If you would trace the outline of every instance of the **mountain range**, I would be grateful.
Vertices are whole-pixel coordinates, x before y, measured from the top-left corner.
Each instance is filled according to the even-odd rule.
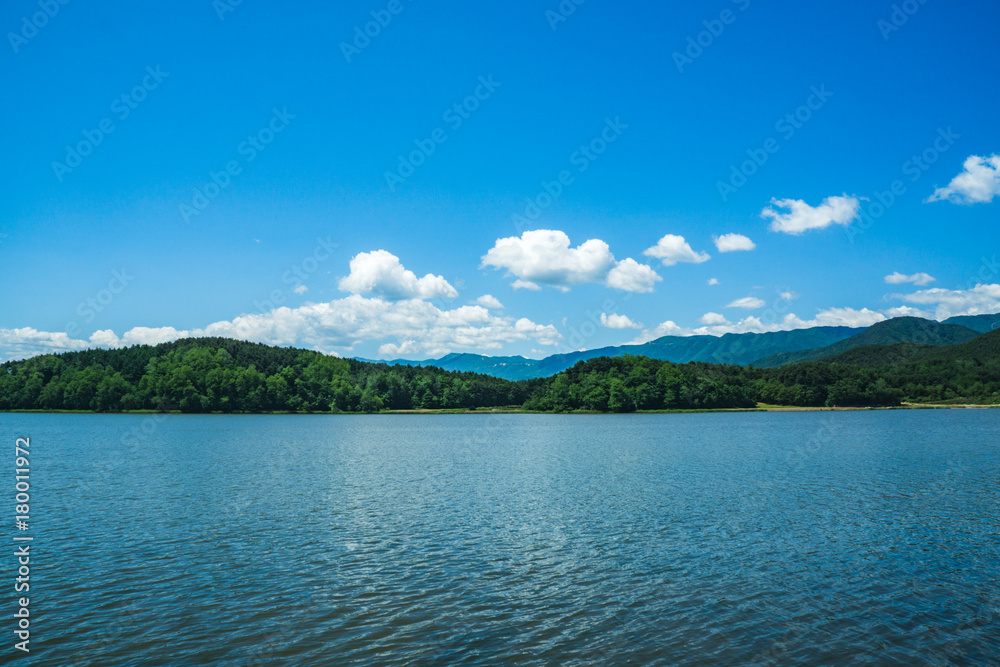
[[[892,318],[866,328],[838,327],[816,327],[779,332],[686,336],[665,336],[643,344],[614,346],[558,354],[536,360],[518,356],[496,357],[465,353],[452,353],[439,358],[417,361],[400,359],[378,362],[393,365],[434,366],[445,370],[480,373],[510,380],[532,379],[551,376],[572,367],[578,362],[600,357],[639,355],[675,363],[700,362],[775,367],[797,362],[833,358],[855,349],[873,345],[890,346],[903,343],[920,346],[942,346],[963,343],[1000,326],[1000,314],[952,317],[942,322],[913,317]],[[912,348],[896,353],[913,353]]]

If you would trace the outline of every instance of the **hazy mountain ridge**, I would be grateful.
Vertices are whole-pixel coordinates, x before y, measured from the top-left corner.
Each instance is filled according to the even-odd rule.
[[[464,353],[453,353],[437,359],[415,361],[400,359],[388,361],[358,360],[393,365],[434,366],[447,370],[480,373],[511,380],[531,379],[551,376],[570,368],[579,362],[605,356],[638,355],[676,363],[699,362],[747,365],[762,357],[784,351],[796,351],[826,346],[862,332],[863,328],[841,327],[816,327],[806,329],[761,333],[731,333],[720,336],[665,336],[643,344],[614,346],[552,355],[539,360],[534,360],[519,356],[497,357]]]
[[[995,329],[1000,328],[1000,313],[988,314],[964,316],[955,316],[942,321],[945,324],[955,324],[964,326],[980,333],[987,333]]]

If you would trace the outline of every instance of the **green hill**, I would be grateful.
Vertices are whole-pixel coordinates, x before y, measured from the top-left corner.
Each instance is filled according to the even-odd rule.
[[[757,360],[754,364],[759,367],[774,367],[794,363],[827,359],[857,348],[875,345],[887,346],[903,343],[911,343],[927,346],[943,346],[959,344],[976,338],[981,333],[958,324],[949,324],[913,317],[900,317],[877,323],[857,334],[828,346],[793,352],[782,352]]]
[[[917,360],[928,351],[937,350],[938,346],[924,345],[913,343],[897,343],[890,345],[869,345],[860,347],[823,359],[823,361],[834,364],[841,364],[874,368],[905,363]]]
[[[944,324],[958,324],[979,332],[984,333],[1000,328],[1000,313],[995,314],[989,314],[966,316],[956,316],[944,320]]]
[[[994,364],[1000,362],[1000,329],[995,329],[964,343],[934,349],[926,352],[915,361],[925,363],[948,362],[958,361],[967,362],[974,362],[980,364]]]
[[[383,409],[468,408],[521,405],[530,391],[526,383],[511,383],[495,377],[430,368],[385,365],[338,358],[303,349],[277,347],[222,338],[181,339],[156,346],[142,345],[110,350],[93,350],[35,357],[25,361],[0,363],[0,409],[89,410],[104,412],[167,409],[189,412],[375,412]]]

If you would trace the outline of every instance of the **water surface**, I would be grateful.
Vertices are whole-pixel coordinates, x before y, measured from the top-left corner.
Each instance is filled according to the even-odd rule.
[[[1000,659],[1000,536],[998,502],[1000,410],[647,415],[213,416],[0,415],[0,438],[32,437],[32,648],[33,665],[585,665],[590,664],[731,665],[996,664]]]

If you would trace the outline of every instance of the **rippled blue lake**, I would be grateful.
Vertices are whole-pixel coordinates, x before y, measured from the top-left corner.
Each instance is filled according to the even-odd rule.
[[[842,412],[575,416],[520,415],[220,416],[0,415],[0,435],[8,440],[8,514],[13,514],[14,437],[32,437],[32,660],[32,665],[829,665],[996,664],[1000,657],[1000,410]],[[13,657],[13,622],[5,615],[3,655]],[[16,565],[4,558],[12,582]]]

